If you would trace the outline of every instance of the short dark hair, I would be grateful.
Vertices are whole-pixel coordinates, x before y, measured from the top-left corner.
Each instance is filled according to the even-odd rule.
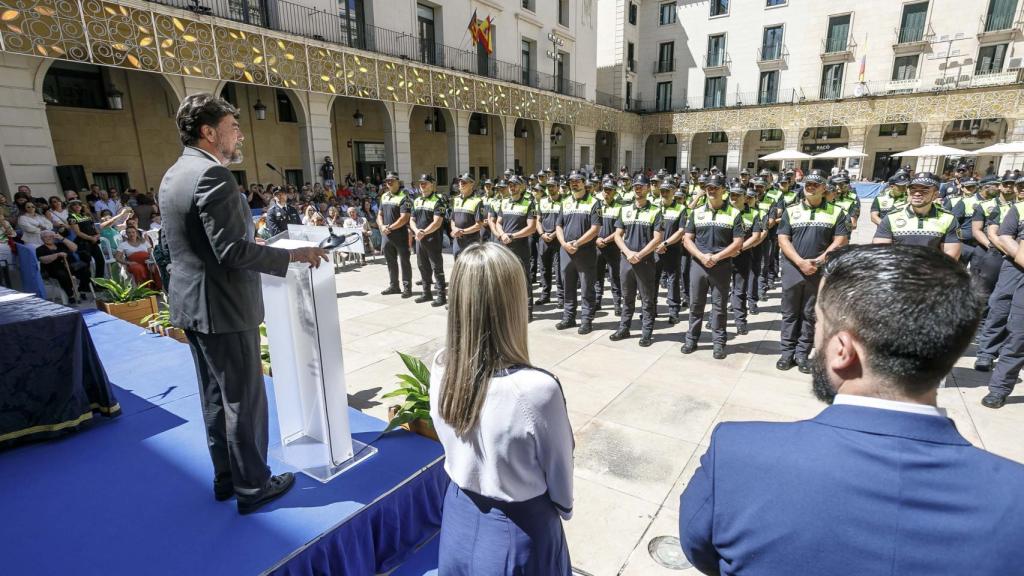
[[[866,364],[878,375],[910,395],[917,395],[937,386],[939,380],[947,374],[970,343],[979,322],[982,303],[972,287],[970,275],[960,264],[935,248],[901,245],[862,245],[847,247],[837,252],[826,266],[824,280],[818,298],[822,326],[828,337],[840,330],[850,330],[864,345],[867,352]]]
[[[238,109],[228,102],[209,93],[198,93],[186,97],[181,103],[176,115],[176,122],[182,144],[186,146],[192,146],[200,139],[202,125],[216,127],[224,117],[230,115],[237,119],[239,115]]]

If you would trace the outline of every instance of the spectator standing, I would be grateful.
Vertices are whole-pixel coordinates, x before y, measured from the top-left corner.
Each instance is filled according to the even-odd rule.
[[[142,194],[137,197],[136,205],[133,209],[134,214],[138,219],[138,228],[141,230],[148,230],[150,225],[153,214],[157,212],[155,204],[152,197],[147,194]]]
[[[95,268],[95,276],[104,278],[105,270],[105,261],[99,245],[100,234],[93,219],[83,211],[83,203],[79,200],[73,200],[68,202],[69,216],[69,225],[76,235],[75,243],[78,249],[79,257],[84,261],[92,258]]]
[[[53,230],[53,225],[50,220],[38,212],[38,208],[34,202],[26,202],[23,208],[24,212],[18,217],[18,227],[22,232],[22,242],[27,245],[33,248],[40,246],[43,242],[40,235],[43,230]]]
[[[100,189],[98,191],[98,198],[93,205],[94,213],[101,214],[103,210],[110,210],[111,214],[116,214],[120,212],[122,207],[121,203],[116,197],[112,197],[108,191]],[[111,188],[112,191],[117,189]]]

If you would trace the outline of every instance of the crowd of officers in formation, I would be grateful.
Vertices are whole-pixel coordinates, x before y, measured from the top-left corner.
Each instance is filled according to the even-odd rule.
[[[377,219],[391,283],[381,294],[412,297],[411,247],[415,247],[423,292],[415,301],[443,307],[447,302],[442,256],[444,235],[448,235],[454,256],[473,242],[492,241],[506,245],[522,262],[531,309],[556,301],[563,314],[555,328],[589,334],[607,283],[619,325],[609,338],[616,342],[630,337],[637,296],[641,301],[639,346],[651,346],[660,291],[664,288],[670,326],[680,322],[680,313],[688,307],[688,325],[681,352],[688,355],[697,348],[710,295],[713,358],[726,358],[728,308],[732,313],[736,334],[748,334],[748,316],[757,314],[769,291],[781,280],[781,354],[776,368],[809,373],[820,271],[830,253],[847,244],[860,216],[860,203],[845,170],[833,175],[814,168],[800,179],[791,169],[777,175],[767,169],[728,180],[716,167],[702,172],[695,166],[686,178],[660,171],[650,176],[627,172],[596,178],[575,170],[562,178],[547,170],[525,178],[508,171],[497,181],[484,180],[479,187],[473,175],[463,173],[449,199],[438,193],[431,174],[419,177],[415,198],[402,188],[398,173],[386,173]],[[1000,408],[1012,389],[1024,360],[1024,322],[1008,322],[1012,311],[1024,313],[1024,277],[1016,248],[1024,233],[1020,217],[1024,207],[1024,179],[1011,175],[974,180],[963,166],[947,184],[928,171],[912,174],[907,166],[890,179],[886,190],[873,201],[869,217],[877,226],[874,242],[932,246],[969,267],[988,306],[980,337],[977,370],[994,372],[985,406]],[[540,298],[534,302],[534,285],[539,281]]]

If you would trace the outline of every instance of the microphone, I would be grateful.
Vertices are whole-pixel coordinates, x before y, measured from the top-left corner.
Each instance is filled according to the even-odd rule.
[[[335,234],[332,227],[328,225],[329,236],[325,238],[319,243],[319,247],[324,249],[331,250],[341,247],[352,245],[361,239],[361,235],[357,233],[348,233],[340,235]]]
[[[280,176],[281,176],[283,185],[287,183],[286,180],[285,175],[277,168],[272,164],[268,162],[265,165]]]

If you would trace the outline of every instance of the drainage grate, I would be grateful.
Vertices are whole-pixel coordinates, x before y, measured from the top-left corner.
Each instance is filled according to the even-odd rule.
[[[649,542],[648,549],[650,555],[658,564],[666,568],[674,570],[683,570],[692,567],[684,555],[678,538],[674,536],[659,536],[654,538]]]

